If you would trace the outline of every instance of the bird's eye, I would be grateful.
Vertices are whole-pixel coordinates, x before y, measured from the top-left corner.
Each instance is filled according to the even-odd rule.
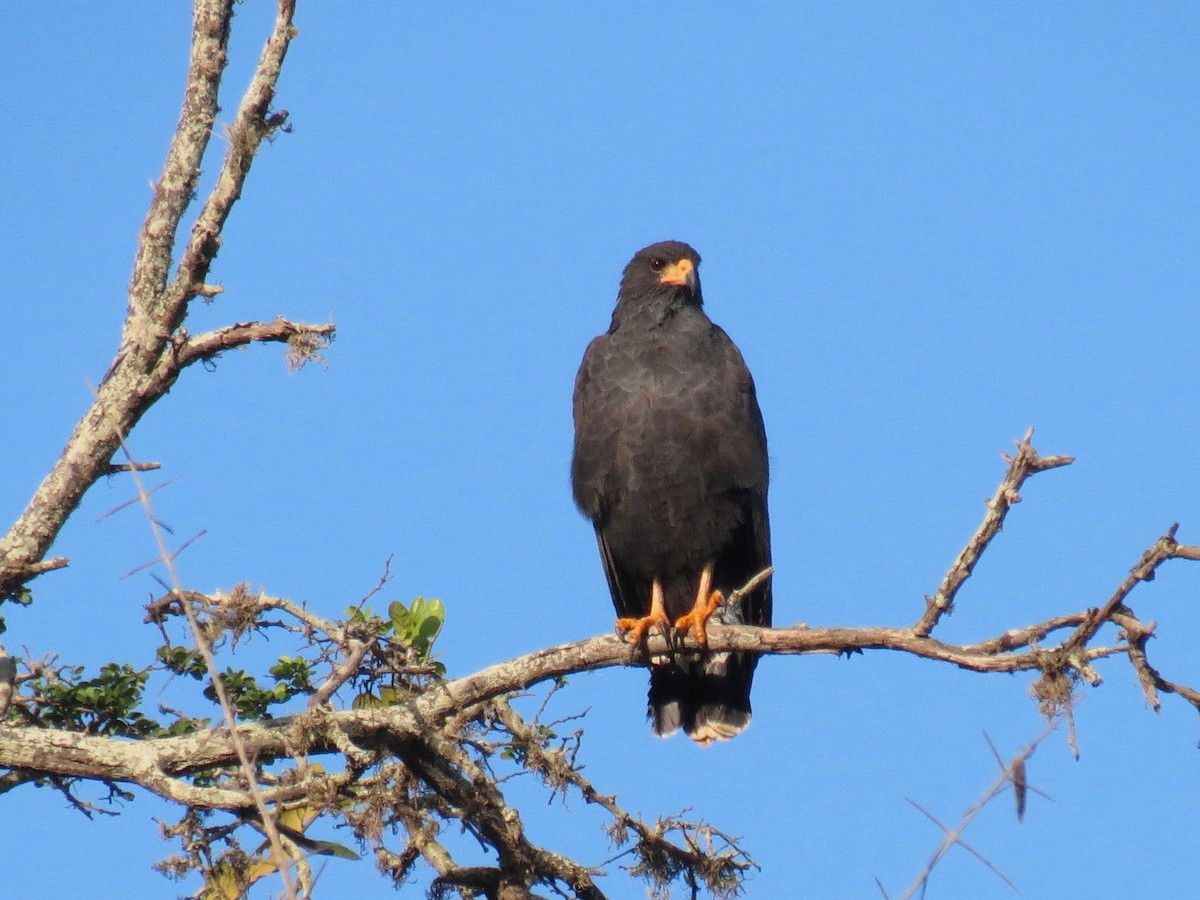
[[[653,272],[658,272],[665,268],[666,264],[666,260],[660,257],[655,257],[650,260],[650,267]]]

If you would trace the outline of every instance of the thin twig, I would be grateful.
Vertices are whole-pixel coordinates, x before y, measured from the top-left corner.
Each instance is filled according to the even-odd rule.
[[[141,500],[136,493],[135,495],[120,503],[112,507],[104,513],[97,517],[96,522],[102,522],[112,517],[127,508],[140,504]],[[152,496],[164,488],[178,481],[178,478],[172,478],[153,486],[155,487],[145,489],[147,496]],[[89,385],[94,395],[97,389]],[[143,471],[139,469],[136,471]]]
[[[133,464],[127,462],[122,464],[109,464],[107,471],[108,476],[130,471]],[[136,464],[136,470],[140,472],[151,471],[161,469],[162,464],[158,462],[141,462]]]
[[[1064,647],[1068,651],[1085,645],[1112,616],[1137,584],[1146,581],[1152,581],[1159,566],[1167,560],[1177,558],[1195,558],[1200,549],[1180,546],[1174,538],[1179,526],[1176,522],[1145,552],[1126,578],[1103,606],[1090,612],[1086,620],[1079,625],[1075,633],[1065,642]]]
[[[913,626],[914,633],[923,637],[931,633],[943,614],[951,612],[956,595],[973,571],[978,561],[990,543],[1001,530],[1007,513],[1021,498],[1019,492],[1025,481],[1034,473],[1071,464],[1075,458],[1068,456],[1041,457],[1030,444],[1034,431],[1032,426],[1018,443],[1015,456],[1004,456],[1009,463],[1006,474],[991,499],[987,501],[987,511],[979,527],[955,560],[932,597],[926,599],[927,607],[923,615]]]
[[[290,872],[291,857],[286,853],[276,823],[274,813],[263,798],[258,786],[257,772],[244,742],[238,732],[238,724],[232,703],[221,679],[217,662],[198,622],[191,601],[180,600],[196,645],[204,661],[210,677],[210,681],[221,708],[231,743],[236,753],[247,788],[257,806],[263,828],[269,839],[274,863],[282,878],[286,896],[295,900],[297,896]],[[169,574],[174,593],[181,598],[185,595],[174,560],[175,555],[168,550],[162,531],[154,515],[150,497],[145,489],[131,453],[122,435],[121,448],[130,464],[130,472],[159,550],[161,559]]]
[[[1014,769],[1019,766],[1023,774],[1027,761],[1035,752],[1040,743],[1056,729],[1060,720],[1058,716],[1050,718],[1039,734],[1015,756],[1009,765],[1003,766],[998,777],[975,804],[966,810],[955,827],[950,829],[914,800],[907,798],[909,803],[933,821],[946,835],[912,885],[901,895],[905,900],[923,892],[935,867],[954,845],[958,844],[975,856],[1015,891],[1016,887],[1011,880],[974,848],[966,844],[962,839],[963,833],[987,804],[1000,795],[1007,786],[1014,781]]]
[[[188,539],[169,555],[172,562],[197,540],[207,533],[207,529],[202,529]],[[137,566],[121,575],[119,579],[124,580],[155,565],[162,560],[162,557],[155,557]],[[159,529],[170,531],[160,521],[155,520],[153,524]]]
[[[1015,884],[997,867],[981,853],[963,839],[961,830],[962,826],[952,830],[912,798],[905,798],[908,803],[924,815],[940,829],[946,836],[946,840],[941,846],[927,865],[927,870],[930,875],[937,864],[954,845],[958,845],[976,858],[1017,893],[1020,893]],[[921,893],[924,894],[924,887],[928,880],[928,875],[921,884]]]

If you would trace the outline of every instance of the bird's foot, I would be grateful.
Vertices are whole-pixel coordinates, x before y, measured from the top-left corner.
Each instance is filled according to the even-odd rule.
[[[705,598],[698,598],[696,603],[692,610],[677,620],[674,624],[676,629],[686,633],[690,629],[697,642],[702,646],[707,646],[707,636],[706,627],[708,621],[724,601],[724,597],[720,591],[714,590]]]
[[[661,626],[664,636],[671,622],[663,612],[652,610],[649,615],[639,618],[617,618],[616,623],[617,631],[625,633],[624,637],[627,642],[635,645],[641,642],[649,630],[656,625]]]

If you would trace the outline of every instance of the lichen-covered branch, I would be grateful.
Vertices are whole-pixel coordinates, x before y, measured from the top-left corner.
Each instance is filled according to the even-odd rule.
[[[690,639],[652,634],[637,648],[611,633],[544,649],[453,679],[443,678],[428,652],[444,611],[439,603],[392,604],[386,621],[360,606],[349,609],[347,621],[332,621],[295,602],[237,586],[232,591],[207,594],[177,589],[149,604],[147,621],[162,628],[170,671],[197,676],[188,650],[173,645],[166,632],[171,620],[193,610],[197,630],[217,651],[264,630],[281,628],[304,645],[309,662],[290,661],[288,671],[304,673],[299,691],[309,694],[307,711],[274,719],[251,715],[236,725],[237,742],[229,728],[202,728],[197,720],[181,719],[187,733],[170,736],[125,725],[128,740],[56,725],[50,702],[33,688],[34,665],[13,696],[9,727],[0,727],[1,792],[36,778],[49,779],[68,792],[81,779],[108,785],[135,785],[192,811],[225,812],[238,823],[269,809],[279,817],[305,810],[340,818],[372,849],[381,868],[400,883],[422,857],[438,872],[436,891],[464,896],[523,896],[538,883],[581,897],[600,897],[592,869],[528,841],[518,812],[506,801],[495,766],[515,764],[540,776],[553,794],[570,790],[605,809],[612,818],[611,836],[635,856],[628,870],[658,890],[674,879],[718,897],[734,893],[751,862],[737,842],[710,826],[669,818],[647,825],[582,777],[571,752],[550,746],[554,732],[538,722],[525,723],[506,698],[570,674],[618,666],[645,665],[650,656],[697,650]],[[1147,643],[1154,624],[1143,624],[1130,606],[1130,594],[1168,559],[1199,560],[1200,547],[1178,544],[1174,526],[1142,555],[1128,577],[1105,602],[966,644],[944,642],[914,627],[796,627],[772,629],[712,625],[708,633],[709,651],[740,650],[769,656],[893,651],[981,673],[1028,671],[1039,675],[1031,690],[1048,716],[1064,713],[1074,741],[1070,697],[1076,683],[1101,684],[1098,664],[1125,655],[1154,706],[1160,692],[1178,694],[1200,708],[1200,691],[1165,679],[1148,660]],[[465,863],[442,835],[451,823],[497,854],[494,867]],[[999,529],[974,534],[960,559],[978,558]],[[194,824],[209,842],[232,841],[236,827]],[[237,743],[254,765],[258,807],[239,763]],[[253,856],[238,870],[244,879],[267,863]],[[386,842],[390,828],[401,828],[406,844],[397,850]],[[232,843],[219,864],[232,867],[241,857]],[[217,862],[175,862],[203,869],[213,879]],[[1097,641],[1105,623],[1114,626],[1115,641]],[[349,706],[337,700],[343,688],[358,692]],[[294,766],[283,778],[270,774],[267,767]],[[314,762],[323,756],[335,760],[328,773]],[[1049,467],[1032,463],[1018,480]],[[1039,459],[1026,440],[1020,452]]]
[[[658,889],[666,889],[675,874],[683,872],[696,890],[702,885],[714,897],[733,897],[739,894],[742,877],[756,865],[734,839],[705,823],[691,824],[676,818],[662,819],[651,826],[621,807],[614,796],[601,793],[581,772],[572,755],[561,748],[548,748],[545,739],[524,721],[505,700],[497,700],[491,708],[522,754],[526,767],[538,773],[552,791],[563,792],[569,787],[575,789],[587,803],[599,805],[613,820],[608,830],[615,844],[622,848],[629,843],[629,835],[634,835],[630,850],[634,856],[631,872],[648,880]],[[671,841],[672,833],[682,835],[682,842]]]
[[[635,648],[613,633],[539,650],[486,668],[462,678],[436,681],[406,703],[379,708],[322,711],[316,719],[309,713],[243,725],[238,729],[249,751],[262,762],[288,757],[301,745],[310,755],[338,752],[337,732],[364,749],[425,734],[455,715],[493,700],[567,675],[619,666],[644,665],[648,655],[671,653],[672,649],[661,635],[651,636],[643,648]],[[1050,647],[1043,643],[1053,632],[1077,626],[1091,615],[1084,610],[968,645],[957,645],[918,635],[908,628],[868,627],[811,628],[806,626],[771,629],[742,626],[711,626],[708,649],[749,651],[769,655],[846,654],[862,651],[894,651],[981,673],[1043,672],[1048,666],[1069,668],[1129,652],[1130,645],[1074,647],[1070,638]],[[53,774],[134,782],[157,793],[162,789],[159,776],[180,777],[210,768],[237,763],[226,731],[222,728],[193,735],[114,744],[106,739],[65,731],[0,729],[0,767],[21,769],[40,766]],[[209,805],[227,805],[230,799],[223,793]],[[281,603],[265,601],[262,609],[280,609]],[[1125,614],[1123,628],[1128,631],[1130,618]],[[695,649],[689,640],[681,649]],[[1180,547],[1189,554],[1198,549]]]
[[[129,434],[148,409],[169,390],[189,363],[210,358],[225,348],[260,341],[290,341],[298,363],[315,353],[333,337],[333,326],[296,324],[281,318],[273,322],[241,324],[190,339],[183,325],[189,303],[194,297],[212,298],[219,290],[203,282],[219,248],[221,232],[261,143],[284,126],[287,115],[269,111],[282,63],[295,30],[292,25],[295,0],[278,0],[277,17],[249,88],[230,127],[228,149],[216,186],[201,210],[175,277],[169,281],[176,235],[193,196],[218,113],[218,94],[226,63],[234,0],[195,0],[192,46],[180,117],[139,236],[119,350],[61,454],[15,523],[0,539],[0,601],[22,595],[24,583],[44,572],[68,564],[63,556],[47,563],[45,556],[65,522],[94,483],[114,471],[112,461],[123,435]]]
[[[187,338],[179,348],[174,364],[183,367],[198,361],[211,359],[224,351],[254,343],[312,341],[305,351],[308,358],[316,354],[333,336],[336,327],[331,324],[319,325],[293,322],[282,317],[278,317],[272,321],[239,323]]]
[[[271,34],[265,44],[250,85],[243,96],[234,120],[228,129],[227,151],[215,186],[197,219],[172,289],[162,302],[178,306],[198,293],[220,245],[220,236],[231,209],[240,197],[252,163],[262,142],[286,126],[287,111],[272,112],[271,107],[287,50],[297,33],[292,23],[295,12],[295,0],[277,0],[277,11]]]
[[[155,303],[166,287],[177,230],[195,192],[201,172],[201,165],[216,121],[220,84],[228,59],[228,47],[234,0],[197,0],[194,6],[192,46],[180,118],[170,144],[162,172],[154,187],[154,194],[142,228],[129,287],[130,313],[123,332],[125,344],[152,343],[152,329],[145,327],[153,314]],[[148,355],[153,355],[153,346],[147,346]]]

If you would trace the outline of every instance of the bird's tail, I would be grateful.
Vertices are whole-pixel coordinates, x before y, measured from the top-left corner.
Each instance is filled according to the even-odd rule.
[[[740,653],[706,654],[692,662],[678,661],[651,668],[648,714],[655,734],[667,738],[681,729],[698,744],[706,746],[717,740],[728,740],[745,730],[751,721],[750,689],[757,658],[754,654]]]

